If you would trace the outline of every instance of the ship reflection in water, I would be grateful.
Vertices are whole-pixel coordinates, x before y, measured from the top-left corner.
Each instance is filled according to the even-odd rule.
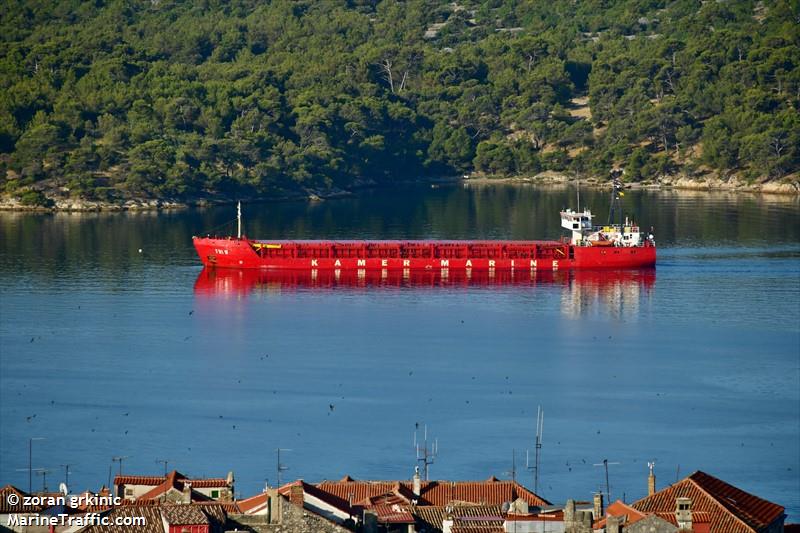
[[[400,288],[420,289],[433,288],[530,287],[547,286],[564,288],[561,298],[561,309],[563,314],[576,317],[588,314],[602,306],[611,317],[635,314],[643,298],[648,298],[655,282],[655,269],[611,271],[603,270],[549,271],[508,270],[480,271],[439,269],[430,271],[406,270],[292,270],[226,269],[204,268],[196,279],[194,290],[196,295],[202,296],[239,298],[254,293],[282,293],[294,291],[358,290],[365,289],[376,290]]]

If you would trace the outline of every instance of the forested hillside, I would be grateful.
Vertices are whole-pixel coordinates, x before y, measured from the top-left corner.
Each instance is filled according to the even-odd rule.
[[[800,2],[796,0],[611,0],[367,1],[168,1],[5,0],[0,8],[0,170],[6,192],[22,196],[29,204],[45,201],[40,191],[107,200],[156,197],[265,196],[478,171],[493,175],[530,175],[546,170],[604,177],[612,166],[624,166],[626,181],[642,181],[680,172],[734,173],[748,180],[783,177],[800,169]]]

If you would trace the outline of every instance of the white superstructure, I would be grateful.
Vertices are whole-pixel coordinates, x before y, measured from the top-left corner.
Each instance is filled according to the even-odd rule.
[[[578,212],[568,209],[560,213],[562,228],[571,231],[571,244],[578,246],[619,246],[628,247],[639,246],[643,244],[640,228],[626,217],[624,225],[611,224],[604,226],[592,226],[593,215],[588,209]]]

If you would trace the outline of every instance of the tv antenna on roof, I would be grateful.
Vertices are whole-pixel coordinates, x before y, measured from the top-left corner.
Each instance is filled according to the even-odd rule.
[[[123,460],[128,458],[131,456],[114,456],[116,457],[112,457],[112,463],[114,462],[118,462],[119,466],[118,475],[122,476],[122,466]]]
[[[542,443],[543,427],[544,412],[540,405],[538,406],[537,413],[536,431],[535,450],[535,459],[533,467],[529,463],[528,453],[526,450],[526,468],[533,471],[534,475],[534,493],[538,495],[538,484],[540,463]]]
[[[512,463],[511,470],[506,472],[505,473],[510,475],[512,479],[512,482],[516,482],[516,456],[515,449],[512,449]]]
[[[277,485],[279,488],[282,484],[282,478],[281,473],[289,469],[289,467],[281,463],[281,452],[293,451],[290,449],[276,448],[277,460],[276,468],[277,476]]]
[[[157,459],[156,458],[155,463],[164,465],[164,475],[165,479],[167,477],[169,460]]]
[[[610,465],[619,465],[619,462],[610,462],[606,459],[603,459],[603,462],[594,464],[593,466],[603,466],[605,470],[606,494],[607,502],[611,503],[609,478],[608,467]]]
[[[42,468],[36,468],[38,469],[34,469],[34,471],[37,475],[41,475],[42,477],[42,492],[45,493],[47,492],[46,477],[47,474],[51,472],[51,470]]]
[[[419,423],[415,423],[414,442],[414,446],[416,450],[416,459],[418,463],[420,463],[424,472],[424,478],[427,482],[429,479],[429,466],[433,464],[438,454],[438,437],[433,443],[429,449],[427,438],[427,425],[423,425],[423,440],[420,444],[417,439],[417,434],[419,427]]]
[[[65,478],[64,485],[68,487],[69,483],[69,478],[70,466],[74,466],[70,464],[62,464],[58,466],[64,467],[65,471]]]

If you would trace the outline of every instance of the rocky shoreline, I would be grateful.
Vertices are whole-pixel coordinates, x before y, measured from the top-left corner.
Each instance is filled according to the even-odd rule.
[[[130,199],[123,202],[112,202],[73,198],[52,198],[52,205],[48,207],[25,205],[18,196],[4,195],[0,200],[0,211],[73,212],[173,210],[235,203],[235,199],[230,198],[212,197],[183,200],[171,199]],[[764,181],[749,183],[734,176],[727,178],[709,174],[700,178],[679,174],[672,176],[665,176],[653,182],[631,183],[625,185],[628,189],[678,190],[745,193],[773,195],[800,195],[800,176],[794,174],[777,181]],[[430,184],[459,183],[481,185],[508,183],[543,185],[567,185],[576,181],[576,177],[556,172],[544,172],[533,176],[495,177],[476,174],[423,181]],[[353,190],[334,189],[322,191],[314,190],[296,194],[265,198],[246,198],[250,202],[300,201],[320,201],[351,196],[363,186]],[[581,186],[607,188],[609,182],[595,178],[580,180]]]
[[[782,181],[765,181],[749,183],[734,176],[726,179],[715,175],[710,175],[702,178],[690,177],[684,174],[679,174],[672,176],[665,176],[655,181],[649,182],[643,182],[625,183],[626,189],[683,190],[717,192],[736,192],[777,195],[800,195],[800,177],[796,175],[787,176]],[[576,177],[554,172],[545,172],[531,177],[493,177],[476,175],[464,178],[463,182],[479,184],[510,183],[524,183],[546,185],[565,185],[576,182]],[[604,188],[610,187],[610,181],[594,178],[580,179],[581,186]]]

